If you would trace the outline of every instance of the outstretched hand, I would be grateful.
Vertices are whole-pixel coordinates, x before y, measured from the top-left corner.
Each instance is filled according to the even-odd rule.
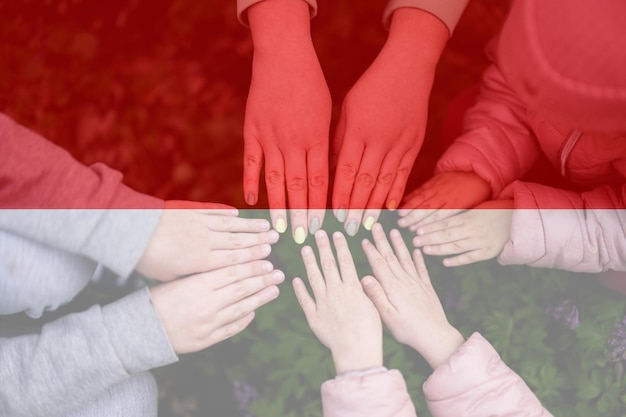
[[[331,350],[337,373],[364,369],[382,366],[383,357],[382,348],[382,325],[375,307],[363,291],[345,237],[339,232],[333,233],[333,239],[337,253],[338,267],[327,235],[324,231],[318,231],[315,236],[320,255],[321,271],[318,266],[312,249],[308,245],[301,250],[308,278],[315,298],[310,296],[301,278],[294,278],[293,284],[296,295],[312,331],[325,346]]]
[[[362,281],[365,292],[374,303],[383,321],[396,340],[411,347],[417,351],[426,359],[433,369],[444,363],[463,342],[463,337],[448,321],[440,301],[432,285],[420,251],[415,249],[412,257],[399,232],[395,229],[390,232],[393,249],[390,245],[380,224],[376,224],[372,229],[375,246],[367,240],[363,240],[363,248],[374,272],[374,276],[365,276]]]
[[[158,225],[147,247],[136,268],[142,274],[161,281],[166,281],[192,274],[209,271],[219,268],[249,262],[267,257],[271,251],[271,244],[276,243],[279,237],[276,231],[271,231],[267,220],[259,219],[246,219],[237,217],[238,211],[234,208],[218,204],[180,201],[167,201]]]

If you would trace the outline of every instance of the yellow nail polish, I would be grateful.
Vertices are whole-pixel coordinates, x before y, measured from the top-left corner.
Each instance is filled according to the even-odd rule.
[[[371,230],[375,222],[375,220],[373,216],[368,216],[365,221],[364,224],[364,228],[369,231]]]
[[[285,221],[283,218],[279,218],[276,222],[275,229],[281,234],[285,232],[287,228]]]
[[[294,234],[294,239],[297,244],[303,244],[306,238],[306,233],[303,227],[301,226],[299,227],[297,227]]]
[[[397,208],[397,204],[396,200],[390,200],[387,205],[387,208],[392,211],[396,210]]]

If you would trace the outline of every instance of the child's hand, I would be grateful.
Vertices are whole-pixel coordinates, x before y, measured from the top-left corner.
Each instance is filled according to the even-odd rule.
[[[418,227],[417,232],[418,236],[414,238],[413,243],[416,247],[423,247],[424,253],[431,255],[460,255],[444,259],[443,264],[447,266],[457,266],[469,264],[493,258],[499,255],[510,238],[510,230],[512,218],[513,200],[495,200],[486,202],[471,210],[438,222]]]
[[[419,188],[406,197],[398,213],[401,218],[398,222],[399,227],[409,227],[413,232],[419,227],[444,219],[476,206],[489,198],[491,193],[491,189],[488,183],[473,172],[443,172],[436,175],[426,182]]]
[[[161,281],[168,281],[182,276],[198,273],[265,258],[271,251],[270,244],[277,242],[279,237],[277,231],[270,231],[269,221],[260,219],[245,219],[237,217],[237,210],[226,206],[200,203],[167,201],[166,205],[158,225],[145,251],[136,268],[142,274]]]
[[[242,331],[252,320],[256,309],[276,298],[279,293],[277,284],[284,280],[284,274],[277,270],[272,271],[273,267],[269,261],[256,261],[223,268],[158,285],[150,290],[153,304],[169,337],[171,345],[178,354],[199,351],[226,339]]]
[[[411,347],[417,351],[426,359],[433,369],[446,361],[464,341],[460,333],[449,324],[440,301],[432,285],[421,254],[418,249],[413,252],[413,260],[399,232],[395,229],[391,231],[391,238],[395,251],[391,247],[380,224],[375,224],[372,232],[376,247],[366,240],[363,241],[363,247],[376,278],[369,276],[363,278],[362,283],[366,293],[376,306],[384,322],[398,341]]]
[[[340,270],[338,270],[329,240],[325,232],[319,230],[315,235],[323,271],[323,276],[318,267],[312,248],[307,246],[302,249],[302,255],[315,300],[309,294],[301,278],[295,278],[293,282],[295,293],[313,332],[325,346],[331,350],[337,373],[382,366],[383,361],[382,344],[382,325],[375,307],[363,291],[345,237],[337,231],[333,236]]]

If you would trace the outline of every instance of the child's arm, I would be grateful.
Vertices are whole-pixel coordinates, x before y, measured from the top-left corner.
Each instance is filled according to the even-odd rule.
[[[277,241],[278,237],[270,231],[267,221],[237,218],[237,210],[219,204],[164,201],[137,192],[122,184],[122,174],[98,163],[88,167],[78,162],[66,151],[0,114],[0,228],[20,236],[100,262],[121,276],[127,276],[136,267],[144,274],[163,280],[221,267],[226,260],[232,264],[265,257],[269,252],[266,245]]]
[[[294,279],[293,284],[296,295],[312,330],[322,343],[331,350],[338,376],[322,384],[322,395],[323,413],[325,417],[374,415],[384,417],[415,417],[415,411],[402,376],[398,371],[389,371],[382,367],[383,360],[382,347],[382,326],[374,305],[363,292],[347,243],[343,235],[337,231],[333,236],[337,257],[336,263],[326,232],[318,231],[316,237],[323,273],[318,267],[311,247],[303,247],[302,254],[308,277],[315,298],[311,298],[301,278]]]
[[[241,332],[252,320],[256,309],[276,298],[279,292],[276,285],[285,278],[281,271],[272,271],[272,265],[266,261],[257,261],[193,276],[138,291],[104,307],[95,306],[84,312],[69,315],[45,325],[39,334],[0,339],[0,416],[31,417],[64,415],[72,409],[81,406],[106,392],[109,387],[133,375],[178,361],[177,354],[199,351]]]
[[[437,164],[434,177],[421,188],[407,197],[399,214],[405,218],[399,225],[406,227],[413,225],[417,227],[443,219],[491,198],[497,198],[505,187],[525,174],[537,160],[540,150],[537,142],[525,121],[527,109],[510,89],[497,66],[492,64],[484,73],[479,96],[474,106],[465,113],[463,134],[448,148]],[[484,189],[479,180],[488,183],[488,189]],[[466,173],[465,177],[459,178],[458,172]],[[429,210],[413,210],[423,208]],[[444,208],[450,210],[438,210]]]
[[[599,272],[609,270],[626,271],[626,185],[616,186],[603,186],[580,194],[532,183],[516,182],[503,191],[503,197],[512,198],[516,209],[513,213],[510,230],[510,238],[498,259],[503,264],[527,264],[532,266],[554,268],[580,272]],[[626,177],[626,168],[622,174]]]
[[[448,321],[440,301],[432,285],[421,254],[417,249],[412,257],[397,229],[391,232],[392,249],[380,225],[376,224],[372,230],[376,247],[368,241],[364,241],[363,246],[374,273],[375,277],[365,277],[362,282],[366,293],[374,302],[384,322],[397,340],[411,347],[421,354],[433,368],[434,372],[424,385],[424,389],[430,410],[435,417],[468,416],[546,417],[550,415],[520,377],[505,365],[487,341],[476,333],[465,342],[461,335]]]

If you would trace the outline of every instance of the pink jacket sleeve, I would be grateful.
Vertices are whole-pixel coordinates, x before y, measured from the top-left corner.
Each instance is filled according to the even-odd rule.
[[[366,375],[338,377],[323,383],[321,389],[323,412],[323,417],[362,417],[366,416],[387,417],[416,417],[416,411],[407,390],[406,384],[402,375],[398,370],[383,370],[383,371]]]
[[[494,64],[485,71],[479,96],[475,105],[466,113],[464,121],[464,132],[446,151],[437,164],[436,172],[451,171],[474,172],[489,183],[494,197],[498,196],[507,185],[520,178],[530,169],[539,156],[540,149],[536,139],[525,121],[526,109],[509,88],[498,68]]]
[[[571,271],[592,273],[609,270],[626,271],[626,184],[619,187],[604,186],[579,194],[542,185],[516,181],[502,193],[502,198],[513,198],[516,209],[513,213],[511,228],[511,237],[498,259],[501,264],[527,264],[532,266],[562,269]]]
[[[383,24],[388,29],[391,22],[391,16],[396,9],[405,7],[410,8],[417,8],[428,12],[440,19],[445,24],[451,36],[469,0],[389,0],[387,5],[383,14]]]
[[[428,405],[433,417],[482,417],[486,416],[527,417],[548,417],[552,416],[543,406],[523,380],[503,362],[488,341],[475,332],[453,355],[446,363],[438,367],[423,386]]]
[[[245,13],[246,9],[264,0],[237,0],[237,15],[238,19],[244,26],[248,27],[248,21],[247,17]],[[311,18],[314,18],[317,14],[318,7],[317,4],[317,0],[292,0],[295,1],[306,1],[310,7]]]

